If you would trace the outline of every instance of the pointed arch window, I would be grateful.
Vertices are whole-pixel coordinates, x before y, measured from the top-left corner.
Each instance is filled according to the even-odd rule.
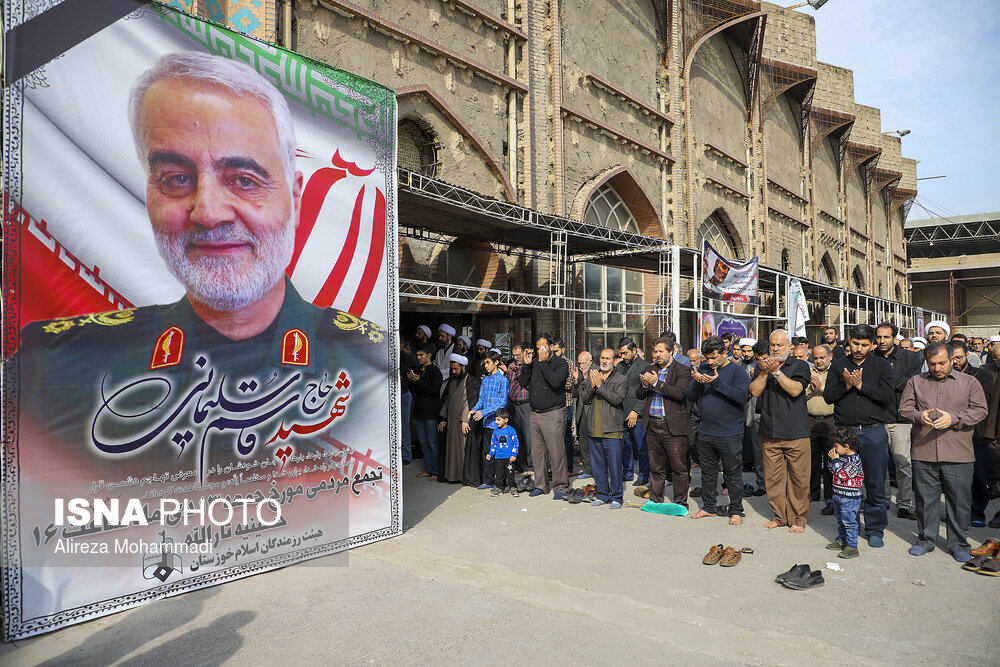
[[[700,250],[703,246],[703,241],[707,240],[716,250],[730,259],[744,259],[742,245],[732,225],[717,213],[713,213],[705,221],[698,230],[696,247]]]
[[[420,122],[407,118],[399,121],[397,128],[397,161],[399,167],[413,171],[429,177],[435,177],[439,163],[439,144],[430,129]]]
[[[852,286],[856,292],[865,292],[865,283],[863,274],[859,266],[856,266],[852,273]]]
[[[643,300],[643,282],[641,273],[586,262],[583,268],[584,295],[586,299],[598,300],[605,310],[613,309],[617,303],[641,304]],[[588,350],[595,351],[606,346],[616,348],[618,339],[627,334],[640,347],[644,346],[643,319],[642,315],[625,315],[619,312],[605,312],[586,314],[585,341]],[[590,197],[583,221],[593,225],[640,234],[639,226],[633,214],[613,186],[606,182]]]

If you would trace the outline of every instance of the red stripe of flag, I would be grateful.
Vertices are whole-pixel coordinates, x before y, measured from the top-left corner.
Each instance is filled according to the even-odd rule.
[[[319,292],[313,301],[314,305],[325,308],[331,305],[338,294],[351,264],[356,248],[360,231],[362,205],[366,186],[362,185],[355,204],[348,234],[338,259]]]

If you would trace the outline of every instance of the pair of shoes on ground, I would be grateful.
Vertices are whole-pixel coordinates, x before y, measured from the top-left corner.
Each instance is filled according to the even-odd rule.
[[[848,559],[855,558],[860,555],[856,546],[852,547],[848,546],[838,538],[834,541],[825,546],[827,549],[832,550],[839,551],[838,557]]]
[[[610,503],[606,503],[605,501],[595,498],[590,502],[590,505],[596,507],[608,504],[611,509],[619,509],[622,507],[622,503],[618,501],[611,501]]]
[[[964,569],[989,576],[1000,576],[1000,563],[997,558],[1000,558],[1000,541],[994,538],[990,538],[978,547],[969,551],[970,559],[962,564]]]
[[[584,492],[583,488],[573,488],[562,495],[561,500],[566,501],[572,504],[578,504],[582,502],[584,498]]]
[[[733,547],[724,547],[721,543],[711,547],[703,559],[703,564],[708,565],[713,565],[718,564],[723,567],[732,567],[738,564],[741,558],[741,551]]]
[[[512,487],[508,490],[505,490],[498,487],[493,487],[491,493],[490,492],[491,497],[497,497],[509,492],[512,497],[518,497],[519,493],[516,487]]]
[[[775,582],[781,584],[783,587],[794,590],[805,590],[818,587],[824,585],[825,581],[821,571],[817,570],[812,570],[808,564],[796,564],[786,572],[776,576]]]

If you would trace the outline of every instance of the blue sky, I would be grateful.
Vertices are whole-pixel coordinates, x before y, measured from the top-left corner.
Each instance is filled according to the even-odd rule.
[[[1000,211],[1000,36],[1000,0],[830,0],[820,10],[800,9],[815,16],[819,60],[854,70],[855,101],[881,109],[882,131],[909,129],[913,132],[902,139],[904,156],[919,160],[918,177],[946,175],[944,179],[920,181],[917,202],[933,210],[931,214],[914,204],[909,219]]]

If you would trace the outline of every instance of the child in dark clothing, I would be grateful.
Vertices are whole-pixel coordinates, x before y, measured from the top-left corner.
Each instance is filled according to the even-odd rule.
[[[496,426],[493,432],[490,449],[486,457],[487,473],[487,479],[495,478],[495,487],[491,493],[493,497],[501,495],[509,490],[512,496],[518,496],[514,478],[514,464],[516,460],[519,446],[517,435],[513,427],[508,425],[509,413],[505,408],[499,408],[494,415]]]
[[[853,558],[859,556],[858,545],[858,515],[862,499],[861,491],[864,479],[864,473],[860,455],[856,453],[860,443],[857,433],[850,429],[841,427],[832,432],[830,438],[834,447],[828,452],[828,464],[833,483],[833,501],[838,524],[838,539],[827,545],[828,549],[841,551],[838,556],[842,558]]]

